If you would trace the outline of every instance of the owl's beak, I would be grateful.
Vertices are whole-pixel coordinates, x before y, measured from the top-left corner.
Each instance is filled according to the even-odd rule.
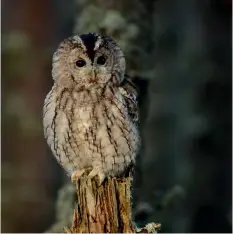
[[[95,69],[93,69],[92,72],[91,76],[88,80],[89,83],[97,83],[98,80],[97,75]]]

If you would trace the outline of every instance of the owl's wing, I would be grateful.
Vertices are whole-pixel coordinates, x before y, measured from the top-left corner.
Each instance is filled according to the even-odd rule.
[[[135,86],[130,78],[131,77],[126,76],[125,77],[121,84],[120,85],[119,89],[125,100],[126,106],[128,110],[129,116],[130,116],[133,123],[137,125],[139,125],[139,115],[138,102],[137,97],[138,99],[138,92],[136,86]]]

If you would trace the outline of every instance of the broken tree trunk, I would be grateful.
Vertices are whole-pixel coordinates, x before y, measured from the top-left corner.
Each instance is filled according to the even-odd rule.
[[[88,180],[84,177],[76,183],[77,200],[77,204],[75,205],[73,221],[71,228],[64,228],[67,233],[136,233],[134,232],[155,233],[159,229],[160,225],[154,223],[148,224],[145,228],[137,229],[132,220],[131,205],[131,185],[132,179],[131,177],[121,178],[110,178],[104,182],[100,187],[96,180]]]

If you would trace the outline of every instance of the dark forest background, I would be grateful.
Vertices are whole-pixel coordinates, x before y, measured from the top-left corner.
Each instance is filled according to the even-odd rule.
[[[24,0],[2,0],[2,142],[1,185],[2,189],[1,204],[1,232],[32,232],[59,231],[66,224],[65,219],[71,220],[72,210],[73,188],[53,157],[43,137],[42,124],[42,108],[44,99],[52,84],[51,71],[51,57],[60,41],[73,34],[97,31],[112,36],[119,43],[126,55],[128,74],[133,77],[140,89],[141,133],[143,144],[138,158],[133,193],[133,214],[138,226],[151,221],[162,223],[162,232],[231,232],[232,224],[232,67],[232,44],[231,40],[232,20],[232,2],[228,0],[117,0],[42,0],[38,1]],[[62,214],[57,214],[58,210],[63,210]]]

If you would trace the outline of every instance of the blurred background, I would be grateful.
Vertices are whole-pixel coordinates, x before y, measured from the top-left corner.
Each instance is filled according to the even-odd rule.
[[[42,109],[44,98],[52,86],[51,69],[51,57],[60,41],[76,33],[99,32],[107,34],[116,39],[125,53],[127,61],[127,73],[134,79],[140,90],[139,100],[141,116],[140,128],[143,144],[138,158],[133,193],[133,214],[137,225],[143,225],[151,221],[163,224],[161,232],[231,232],[232,224],[232,86],[231,70],[232,60],[231,54],[232,4],[231,0],[154,0],[75,0],[71,1],[59,0],[42,0],[38,1],[24,0],[2,0],[2,151],[2,167],[1,232],[62,232],[62,228],[72,219],[74,192],[63,171],[53,157],[43,137],[42,124]],[[57,214],[59,209],[65,212]]]

